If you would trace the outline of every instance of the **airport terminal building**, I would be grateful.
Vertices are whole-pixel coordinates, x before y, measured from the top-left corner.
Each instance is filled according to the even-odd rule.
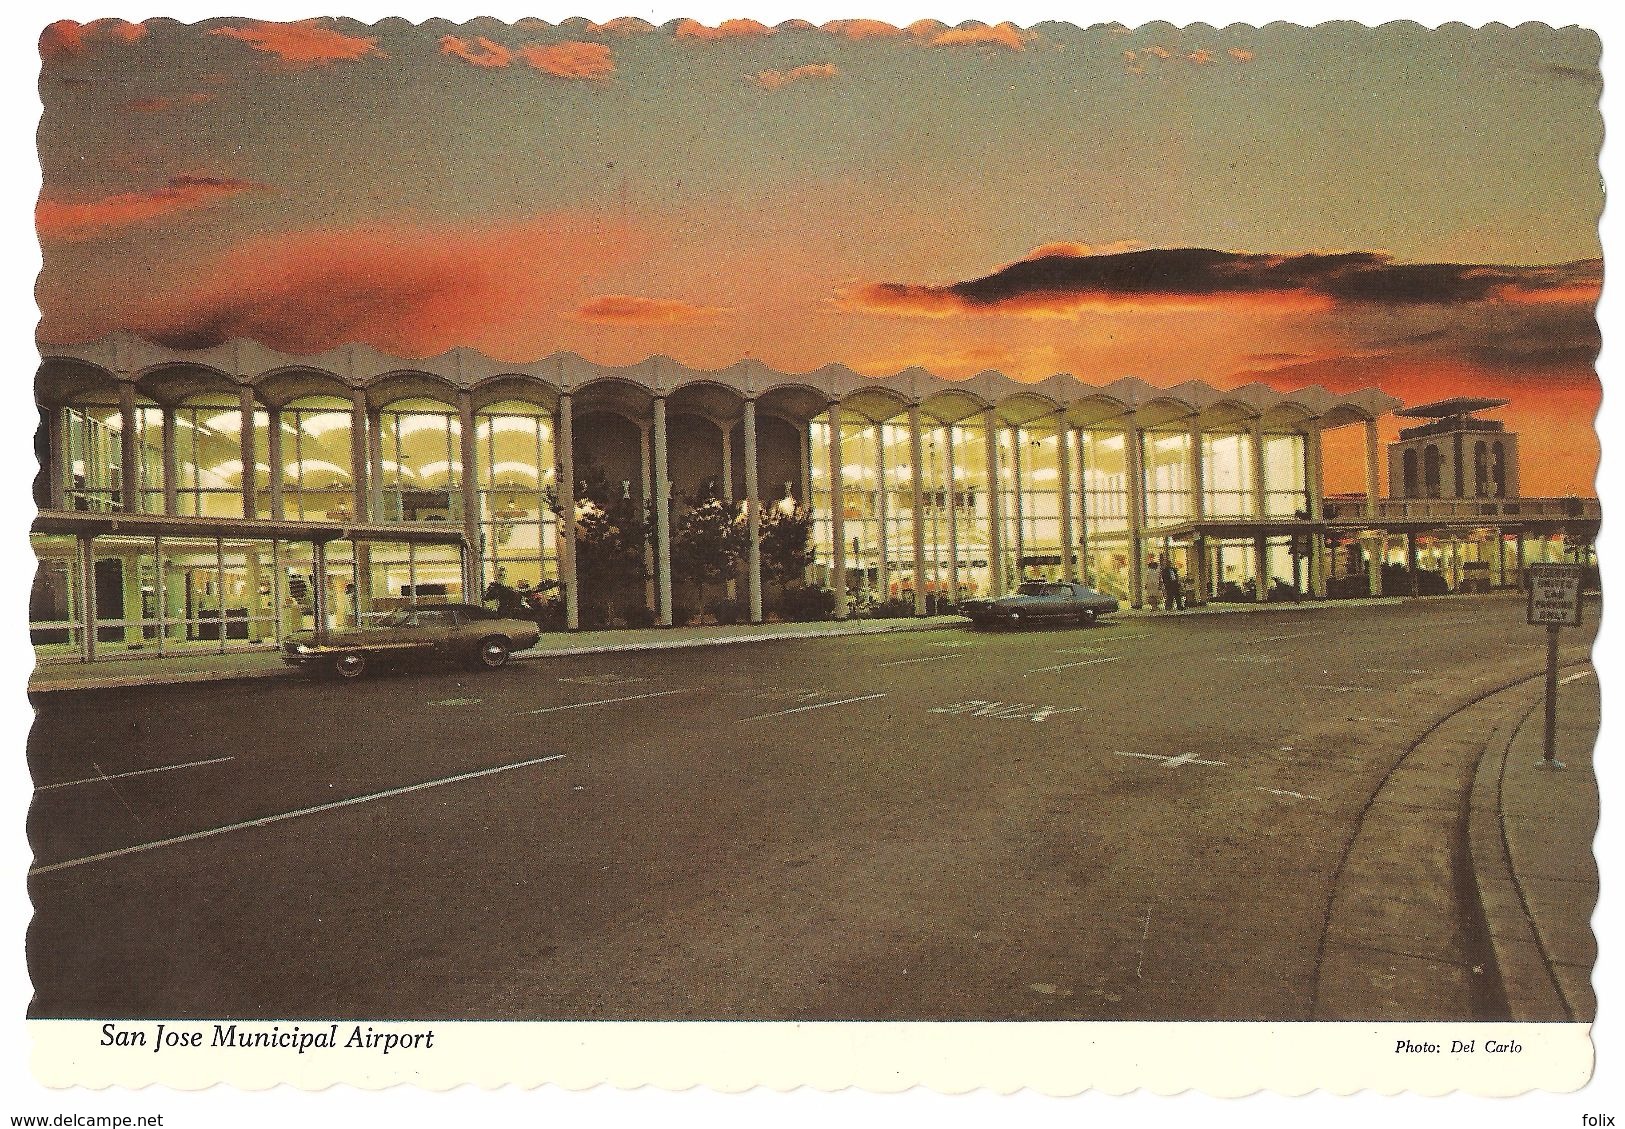
[[[880,599],[912,601],[916,614],[1037,579],[1081,579],[1134,605],[1152,601],[1144,562],[1162,556],[1176,563],[1195,602],[1382,593],[1384,567],[1437,576],[1447,591],[1516,585],[1525,564],[1587,555],[1599,518],[1596,500],[1519,497],[1517,436],[1474,414],[1498,401],[1453,400],[1409,409],[1376,388],[1336,396],[1316,386],[1285,394],[1259,384],[1224,391],[1196,381],[1162,389],[1132,377],[1097,386],[1064,374],[1028,384],[991,372],[956,382],[916,369],[874,379],[838,365],[783,375],[752,359],[718,371],[693,370],[663,356],[612,368],[567,353],[516,365],[466,349],[409,361],[357,344],[314,356],[287,356],[245,339],[184,351],[122,333],[74,346],[45,346],[35,389],[42,416],[33,541],[40,563],[29,606],[31,635],[41,662],[267,647],[319,621],[335,627],[412,603],[477,602],[493,580],[531,589],[557,581],[568,627],[577,626],[576,525],[554,515],[581,511],[577,483],[600,472],[653,514],[646,601],[658,625],[673,623],[672,524],[705,483],[742,506],[751,548],[736,584],[754,622],[768,609],[757,542],[762,515],[773,507],[810,513],[816,557],[805,579],[836,591],[838,618]],[[1322,433],[1343,427],[1363,430],[1366,493],[1328,498],[1321,487]],[[1426,418],[1389,449],[1389,497],[1381,496],[1378,421],[1389,412]]]

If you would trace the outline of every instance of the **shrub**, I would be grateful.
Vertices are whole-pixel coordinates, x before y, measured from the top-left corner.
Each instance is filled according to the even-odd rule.
[[[748,614],[744,605],[740,600],[724,598],[713,602],[707,606],[707,610],[717,624],[726,625],[736,624],[747,618]]]
[[[826,587],[804,585],[787,589],[784,593],[780,606],[781,614],[788,620],[796,622],[809,622],[829,619],[833,615],[836,599],[834,591]]]
[[[911,596],[906,598],[897,598],[889,599],[873,604],[869,612],[870,617],[878,619],[909,618],[914,615],[914,602]]]
[[[621,617],[626,626],[636,628],[643,628],[652,627],[657,619],[654,611],[641,602],[634,602],[626,605],[622,608]]]

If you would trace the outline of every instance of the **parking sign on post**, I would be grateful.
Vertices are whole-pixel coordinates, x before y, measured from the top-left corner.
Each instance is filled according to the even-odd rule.
[[[1542,767],[1561,770],[1565,766],[1555,758],[1557,668],[1558,638],[1561,627],[1581,625],[1581,595],[1583,571],[1580,565],[1548,565],[1531,566],[1528,570],[1527,622],[1532,625],[1544,625],[1547,629],[1547,653],[1544,752]]]

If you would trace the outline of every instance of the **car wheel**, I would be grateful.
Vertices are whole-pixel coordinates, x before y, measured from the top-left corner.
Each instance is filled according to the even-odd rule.
[[[360,678],[365,672],[367,668],[367,659],[364,654],[352,652],[339,655],[334,661],[333,670],[341,678],[347,680],[354,680]]]
[[[491,636],[481,641],[475,653],[476,663],[480,668],[490,670],[499,669],[507,663],[511,653],[511,648],[507,639],[501,636]]]
[[[1011,628],[1015,628],[1020,626],[1020,614],[1014,611],[1007,613],[1006,620],[1006,625]]]

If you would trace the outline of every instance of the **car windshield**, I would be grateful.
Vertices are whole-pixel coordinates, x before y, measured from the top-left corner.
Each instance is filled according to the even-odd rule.
[[[359,618],[360,626],[373,629],[409,626],[411,622],[411,612],[402,609],[385,612],[363,613]]]
[[[1024,583],[1018,587],[1018,594],[1029,596],[1036,596],[1048,594],[1046,590],[1048,586],[1038,583]]]

